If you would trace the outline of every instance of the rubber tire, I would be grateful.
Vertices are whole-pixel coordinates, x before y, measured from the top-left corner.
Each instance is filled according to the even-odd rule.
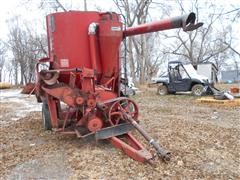
[[[46,130],[50,130],[52,129],[51,118],[49,108],[47,103],[45,102],[43,102],[42,105],[42,114],[43,128]]]
[[[136,94],[135,90],[132,89],[130,94],[128,95],[133,96]]]
[[[202,96],[204,92],[204,86],[200,84],[195,84],[192,88],[191,90],[193,95],[196,96]]]
[[[160,85],[159,87],[158,85],[157,94],[160,95],[167,95],[168,94],[168,90],[166,85]]]

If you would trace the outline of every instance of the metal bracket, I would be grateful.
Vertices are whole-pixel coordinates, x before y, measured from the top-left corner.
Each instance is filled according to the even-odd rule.
[[[97,140],[95,141],[106,139],[117,136],[125,134],[135,128],[129,123],[123,123],[118,125],[105,128],[102,128],[101,130],[91,133],[87,134],[83,136],[79,136],[79,138],[86,140]]]

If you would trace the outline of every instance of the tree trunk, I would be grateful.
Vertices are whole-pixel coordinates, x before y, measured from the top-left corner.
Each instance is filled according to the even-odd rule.
[[[2,69],[0,69],[0,82],[2,82]]]
[[[12,69],[10,69],[9,72],[9,77],[8,78],[10,83],[12,84]]]
[[[15,85],[18,85],[18,67],[17,64],[14,68],[14,72],[15,70],[14,74],[15,72]]]
[[[87,11],[87,4],[86,0],[84,0],[84,11]]]
[[[129,37],[128,42],[129,59],[130,74],[131,78],[132,77],[134,83],[136,80],[135,72],[135,68],[134,61],[133,53],[132,49],[133,51],[133,46],[132,37]]]
[[[143,84],[146,80],[146,47],[147,49],[146,44],[146,40],[145,35],[142,35],[140,39],[141,41],[141,47],[140,62],[140,84]]]
[[[24,81],[24,72],[22,67],[20,67],[20,73],[21,71],[20,77],[21,77],[20,81],[20,85],[23,85]]]

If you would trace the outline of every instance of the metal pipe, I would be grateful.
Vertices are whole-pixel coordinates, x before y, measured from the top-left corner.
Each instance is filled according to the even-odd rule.
[[[161,147],[160,146],[144,129],[129,115],[127,113],[123,113],[124,118],[130,122],[138,131],[149,143],[149,144],[153,146],[153,148],[157,151],[157,155],[161,157],[164,161],[169,161],[171,157],[170,152],[167,151]]]
[[[82,72],[82,69],[80,68],[73,68],[71,69],[57,69],[45,70],[42,71],[46,72],[51,72],[49,73],[53,72],[51,73],[58,72],[56,73],[63,72]]]
[[[171,29],[178,28],[183,28],[184,31],[191,31],[196,29],[203,25],[203,23],[199,23],[195,24],[196,17],[195,13],[191,12],[191,13],[187,15],[170,18],[163,20],[159,20],[159,21],[142,24],[134,27],[130,27],[125,30],[124,33],[124,37],[135,35],[143,34],[153,32]]]
[[[101,74],[102,72],[102,70],[100,62],[98,47],[97,40],[97,32],[98,24],[96,23],[91,23],[89,26],[88,33],[89,37],[90,53],[90,58],[92,66],[92,70],[93,69],[98,73],[96,74]]]

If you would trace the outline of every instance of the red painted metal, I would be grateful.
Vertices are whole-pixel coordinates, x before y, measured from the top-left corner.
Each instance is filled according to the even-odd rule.
[[[109,138],[110,142],[117,148],[121,149],[129,156],[135,160],[142,162],[150,161],[153,157],[129,132],[134,126],[157,151],[160,155],[165,153],[138,124],[138,108],[135,102],[128,98],[120,97],[120,82],[121,64],[119,56],[119,47],[123,39],[128,36],[182,27],[187,31],[196,28],[202,24],[194,24],[195,18],[195,14],[191,13],[187,16],[164,20],[128,28],[124,32],[122,23],[119,15],[111,12],[89,12],[72,11],[68,12],[54,13],[47,16],[47,28],[49,57],[41,59],[36,66],[36,96],[43,101],[48,103],[51,119],[52,126],[56,132],[67,134],[76,134],[77,137],[81,138],[93,136],[96,138]],[[49,68],[44,70],[40,70],[39,66],[45,63],[49,63]]]
[[[165,19],[167,20],[158,21],[150,23],[139,25],[135,27],[133,27],[127,28],[127,29],[124,33],[125,36],[129,36],[143,34],[153,32],[164,30],[176,28],[180,28],[178,27],[174,27],[171,20],[173,19]]]
[[[142,24],[134,27],[130,27],[125,30],[127,31],[124,31],[124,37],[129,36],[142,34],[159,31],[177,28],[183,28],[184,31],[191,31],[196,29],[203,25],[203,23],[199,23],[195,24],[195,22],[196,18],[195,13],[189,13],[188,15],[180,16],[172,18],[166,19],[148,23]]]
[[[90,23],[89,30],[89,41],[90,49],[90,53],[91,59],[90,57],[92,68],[95,71],[97,75],[97,80],[99,81],[101,77],[102,71],[102,67],[99,55],[99,53],[98,38],[96,34],[97,25],[96,23],[92,23],[91,25]]]
[[[55,98],[60,100],[61,101],[72,107],[76,105],[82,105],[87,98],[87,94],[86,96],[84,93],[77,89],[73,89],[68,86],[62,86],[58,87],[50,88],[42,87],[42,88],[45,92]]]
[[[47,96],[47,101],[50,113],[51,120],[51,124],[53,128],[57,128],[59,127],[58,124],[57,109],[56,101],[52,96],[48,95]]]
[[[104,13],[106,14],[101,14],[101,18],[99,22],[99,33],[100,53],[103,73],[102,75],[102,79],[101,84],[105,84],[115,92],[118,93],[118,84],[120,72],[119,70],[120,68],[119,51],[119,47],[122,40],[123,33],[122,32],[122,23],[121,23],[118,15],[114,13]]]
[[[83,67],[91,68],[91,65],[89,47],[88,32],[87,32],[89,24],[93,22],[98,22],[99,18],[99,12],[91,12],[69,11],[71,12],[54,13],[47,16],[48,41],[49,52],[51,61],[55,63],[52,64],[54,69]]]
[[[112,125],[116,125],[119,124],[122,119],[124,119],[123,115],[125,114],[123,113],[128,113],[135,121],[139,121],[138,118],[138,108],[136,104],[133,100],[129,99],[125,99],[123,100],[115,101],[111,106],[109,109],[109,116],[108,114],[110,124]]]
[[[150,152],[145,149],[129,132],[121,137],[112,137],[110,138],[110,142],[117,148],[123,150],[123,152],[133,159],[140,162],[149,162],[147,161],[152,160],[153,157]]]
[[[101,119],[97,117],[92,117],[94,118],[89,118],[87,124],[87,128],[88,128],[90,132],[97,132],[95,131],[99,130],[103,127],[103,123],[102,119]]]

